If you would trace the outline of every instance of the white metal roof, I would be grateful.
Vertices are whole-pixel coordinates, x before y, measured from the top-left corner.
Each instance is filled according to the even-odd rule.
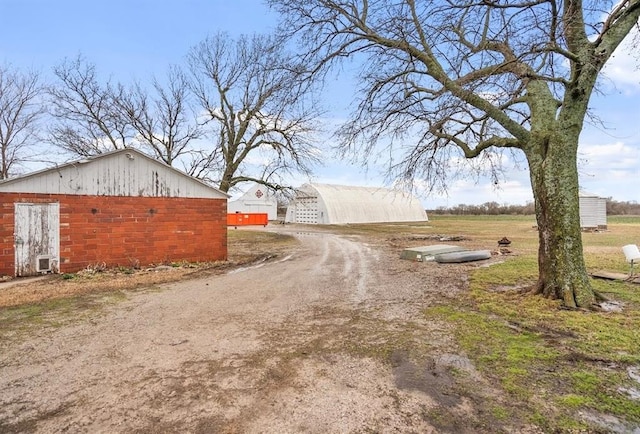
[[[117,196],[171,197],[202,198],[229,198],[224,192],[144,154],[134,149],[122,149],[81,160],[67,163],[0,182],[0,192],[88,195]]]
[[[600,196],[594,193],[588,192],[583,190],[579,190],[579,197],[589,197],[600,198]]]

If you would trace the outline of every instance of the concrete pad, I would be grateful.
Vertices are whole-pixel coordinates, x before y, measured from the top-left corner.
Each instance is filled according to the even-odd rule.
[[[468,249],[460,246],[441,244],[437,245],[434,245],[415,247],[404,249],[401,253],[400,258],[420,262],[433,261],[436,255],[447,253],[464,251]]]

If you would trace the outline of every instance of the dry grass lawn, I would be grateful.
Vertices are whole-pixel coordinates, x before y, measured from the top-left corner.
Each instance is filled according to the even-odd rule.
[[[86,269],[74,274],[51,275],[38,279],[28,278],[23,282],[19,279],[5,283],[6,287],[0,289],[0,307],[16,306],[41,301],[108,291],[127,290],[150,287],[163,283],[172,282],[200,276],[204,274],[220,274],[232,268],[277,256],[296,245],[296,241],[292,237],[266,232],[256,232],[230,229],[228,239],[228,260],[210,263],[176,263],[138,269],[127,268],[123,267],[103,270],[98,267]]]

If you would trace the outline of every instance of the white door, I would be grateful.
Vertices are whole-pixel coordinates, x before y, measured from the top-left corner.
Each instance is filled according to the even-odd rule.
[[[295,209],[296,213],[295,222],[303,224],[318,224],[318,197],[297,197],[296,200],[296,207]]]
[[[15,250],[15,268],[16,276],[27,276],[50,272],[58,273],[59,269],[59,203],[53,203],[15,203],[15,210],[14,242]]]

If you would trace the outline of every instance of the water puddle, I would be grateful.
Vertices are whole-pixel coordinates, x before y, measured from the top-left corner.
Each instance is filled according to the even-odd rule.
[[[608,432],[618,434],[640,434],[640,426],[631,426],[621,421],[614,416],[601,414],[593,412],[581,412],[580,414],[583,419],[588,422],[598,426],[604,429]]]
[[[304,237],[326,237],[328,234],[320,232],[299,231],[298,231],[294,233],[295,236]]]
[[[629,377],[635,381],[640,384],[640,367],[636,366],[637,367],[629,367],[627,370]]]
[[[618,389],[618,393],[619,392],[626,395],[632,400],[640,400],[640,390],[637,389],[632,387],[628,388],[621,387],[619,388]]]
[[[640,434],[640,426],[634,426],[624,422],[617,418],[611,415],[600,414],[595,412],[581,412],[581,415],[584,420],[603,428],[612,433],[621,433]],[[625,395],[630,399],[636,401],[640,400],[640,389],[633,387],[618,387],[618,392]],[[640,366],[628,367],[627,371],[629,378],[639,384],[640,384]]]
[[[599,304],[600,307],[603,311],[608,312],[622,312],[623,310],[623,303],[614,301],[607,301]]]

